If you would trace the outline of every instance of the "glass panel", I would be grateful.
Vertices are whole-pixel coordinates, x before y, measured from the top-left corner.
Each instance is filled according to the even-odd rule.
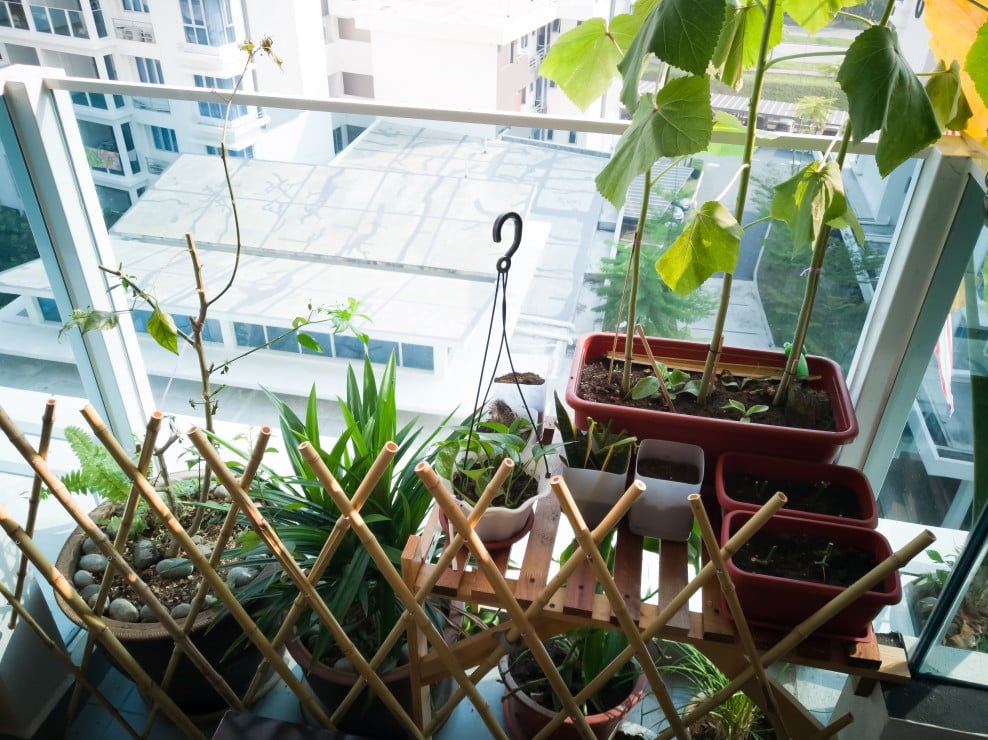
[[[369,344],[368,353],[372,362],[381,363],[386,363],[389,359],[393,352],[397,362],[398,352],[398,342],[375,340],[372,339]]]
[[[434,371],[434,353],[433,348],[428,346],[402,343],[401,347],[402,359],[402,366],[427,370]]]
[[[264,344],[266,340],[263,327],[259,325],[250,323],[234,322],[234,329],[236,341],[239,346],[248,347],[258,347]]]
[[[300,344],[301,352],[305,354],[324,356],[332,356],[332,335],[322,332],[316,332],[303,329],[303,332],[309,336],[319,344],[321,349],[320,351],[310,349]]]
[[[32,6],[30,8],[32,18],[34,22],[35,30],[46,33],[51,33],[51,26],[45,8]]]
[[[296,337],[292,334],[287,335],[275,340],[275,338],[283,334],[287,331],[287,327],[266,326],[266,330],[269,341],[274,340],[270,346],[270,349],[284,352],[299,353],[299,345]]]

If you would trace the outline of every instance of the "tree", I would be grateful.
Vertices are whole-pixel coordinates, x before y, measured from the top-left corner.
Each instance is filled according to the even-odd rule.
[[[802,122],[812,124],[815,133],[825,128],[830,113],[834,106],[834,99],[816,95],[807,95],[798,99],[795,104],[795,112]]]

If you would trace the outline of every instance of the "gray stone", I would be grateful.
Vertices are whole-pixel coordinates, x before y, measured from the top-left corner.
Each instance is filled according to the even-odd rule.
[[[342,657],[333,664],[333,668],[342,672],[353,673],[357,672],[352,662],[347,657]]]
[[[142,605],[139,612],[141,622],[154,622],[159,621],[157,617],[148,605]]]
[[[73,576],[73,583],[76,589],[82,589],[87,586],[92,585],[95,581],[93,574],[85,570],[77,570]]]
[[[124,622],[137,622],[140,617],[140,613],[137,607],[126,599],[118,598],[111,601],[107,610],[107,615],[112,619]]]
[[[243,586],[251,582],[257,576],[257,570],[240,566],[235,566],[228,571],[227,580],[233,583],[233,585],[238,587]]]
[[[216,606],[219,602],[218,598],[212,594],[207,594],[203,600],[203,607],[207,609]]]
[[[99,591],[99,585],[94,583],[81,588],[83,589],[79,592],[82,599],[88,603],[91,597],[95,596]]]
[[[86,554],[81,557],[78,564],[78,568],[94,573],[102,573],[107,568],[107,558],[100,554]]]
[[[186,617],[191,610],[191,604],[185,603],[180,603],[171,610],[170,615],[173,619],[178,619]]]
[[[158,562],[155,567],[157,573],[165,578],[176,579],[187,577],[193,573],[193,566],[191,562],[184,558],[167,558]]]
[[[90,537],[86,537],[82,543],[81,550],[83,554],[89,554],[98,553],[99,551],[98,547],[94,541]]]
[[[135,543],[133,558],[133,566],[136,571],[141,571],[155,564],[160,559],[160,554],[154,542],[146,539],[142,539]]]

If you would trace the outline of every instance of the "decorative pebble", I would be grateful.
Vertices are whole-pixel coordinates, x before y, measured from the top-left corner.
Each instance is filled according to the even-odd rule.
[[[118,598],[111,601],[107,610],[107,615],[112,619],[124,622],[137,622],[140,617],[140,613],[137,607],[126,599]]]
[[[73,576],[73,583],[76,589],[82,589],[87,586],[92,585],[95,581],[93,574],[85,570],[77,570]]]
[[[91,554],[98,553],[99,551],[98,547],[94,541],[90,537],[86,537],[82,543],[81,550],[83,554]]]
[[[204,544],[197,544],[196,546],[199,552],[205,557],[210,557],[213,551],[213,545],[202,543]]]
[[[158,621],[157,617],[151,609],[151,608],[146,605],[142,605],[139,612],[140,622],[154,622]]]
[[[142,539],[135,543],[133,558],[133,566],[136,571],[141,571],[155,564],[160,559],[160,554],[154,542],[146,539]]]
[[[257,576],[257,570],[240,566],[235,566],[228,571],[227,580],[233,583],[233,585],[238,587],[243,586],[251,582]]]
[[[83,600],[84,600],[88,603],[91,598],[96,595],[99,591],[99,585],[94,583],[87,586],[83,587],[79,593]]]
[[[155,567],[157,573],[165,578],[176,579],[187,577],[193,573],[193,566],[191,562],[184,558],[167,558],[158,562]]]
[[[211,594],[207,594],[204,598],[203,603],[203,607],[207,609],[215,606],[219,603],[219,599],[215,596]]]
[[[96,553],[83,555],[79,560],[78,567],[83,570],[93,573],[102,573],[107,568],[107,557]]]
[[[333,668],[339,671],[349,673],[355,673],[357,672],[352,662],[347,657],[342,657],[333,664]]]
[[[180,603],[171,610],[170,614],[173,619],[178,619],[186,617],[191,610],[191,604],[185,603]]]

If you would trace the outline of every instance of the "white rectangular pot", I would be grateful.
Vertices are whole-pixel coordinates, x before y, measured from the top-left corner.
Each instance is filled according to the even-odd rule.
[[[571,467],[563,462],[562,476],[585,522],[591,529],[597,526],[610,511],[626,489],[627,472],[618,473]]]
[[[696,445],[664,440],[644,439],[637,452],[635,476],[646,484],[646,490],[632,507],[629,513],[629,529],[636,534],[674,541],[685,541],[689,538],[693,523],[693,516],[687,499],[690,494],[700,492],[704,471],[704,450]],[[699,469],[699,479],[695,482],[683,482],[648,476],[640,474],[642,463],[649,460],[655,460],[693,465]]]

